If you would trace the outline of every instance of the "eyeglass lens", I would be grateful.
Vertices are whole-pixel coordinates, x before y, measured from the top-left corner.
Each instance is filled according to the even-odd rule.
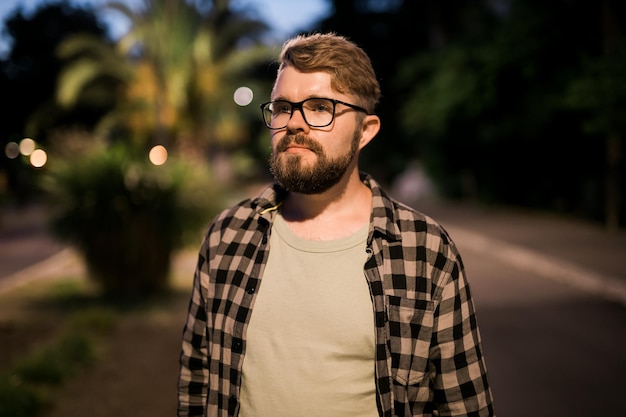
[[[312,127],[322,127],[330,125],[333,121],[335,104],[332,100],[321,98],[311,98],[299,103],[292,103],[288,101],[274,101],[264,106],[263,113],[266,124],[273,129],[280,129],[286,127],[295,109],[300,109],[307,124]]]

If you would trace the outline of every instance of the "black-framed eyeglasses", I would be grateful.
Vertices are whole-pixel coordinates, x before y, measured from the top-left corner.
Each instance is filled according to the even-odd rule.
[[[304,120],[310,127],[319,128],[328,126],[334,121],[336,105],[340,104],[369,115],[368,111],[361,107],[338,100],[327,98],[309,98],[299,102],[292,102],[285,100],[277,100],[264,103],[260,105],[264,121],[266,125],[269,129],[282,129],[286,127],[295,110],[300,110]]]

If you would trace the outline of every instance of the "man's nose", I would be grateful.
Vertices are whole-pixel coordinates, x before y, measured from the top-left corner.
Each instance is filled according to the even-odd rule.
[[[293,130],[298,130],[307,129],[310,127],[306,121],[302,107],[294,107],[290,116],[287,126],[288,129]]]

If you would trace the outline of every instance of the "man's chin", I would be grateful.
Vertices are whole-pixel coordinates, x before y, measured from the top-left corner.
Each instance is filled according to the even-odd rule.
[[[288,154],[284,154],[280,155],[279,159],[279,163],[284,171],[294,171],[307,172],[315,169],[317,163],[317,159],[315,155],[309,152],[308,154],[298,153]]]
[[[316,154],[309,150],[298,150],[296,151],[287,151],[279,154],[279,159],[280,163],[288,165],[296,165],[301,168],[310,168],[317,162],[317,158]]]

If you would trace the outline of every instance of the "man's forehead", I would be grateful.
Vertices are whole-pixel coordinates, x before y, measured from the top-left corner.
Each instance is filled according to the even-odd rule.
[[[298,71],[292,67],[287,67],[278,73],[272,93],[272,99],[283,98],[293,101],[299,101],[311,97],[326,97],[330,95],[334,96],[338,93],[331,87],[331,75],[327,72],[322,71],[312,72],[302,72]]]

